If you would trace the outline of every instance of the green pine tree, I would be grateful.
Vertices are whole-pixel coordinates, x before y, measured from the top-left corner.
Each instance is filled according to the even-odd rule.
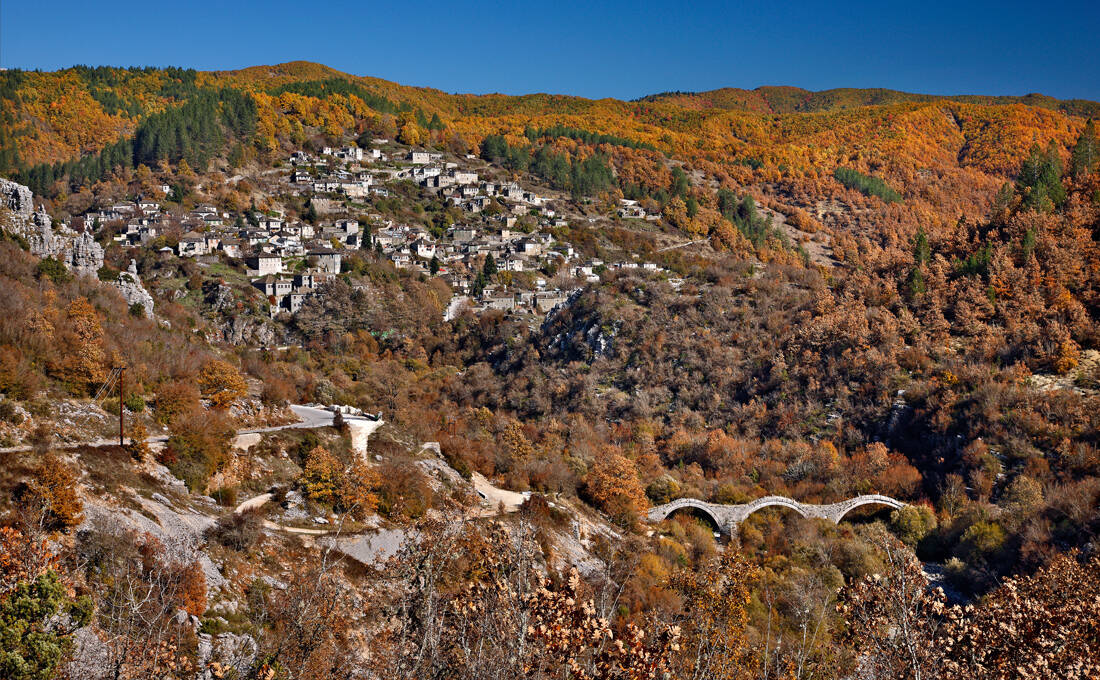
[[[929,261],[931,252],[930,245],[925,232],[923,228],[919,229],[914,242],[914,259],[917,266],[921,266]]]
[[[1073,149],[1071,156],[1071,171],[1074,177],[1081,178],[1090,174],[1097,166],[1100,156],[1094,122],[1091,118],[1086,124],[1079,137]]]

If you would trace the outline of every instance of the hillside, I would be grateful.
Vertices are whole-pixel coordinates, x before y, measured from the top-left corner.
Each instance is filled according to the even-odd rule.
[[[296,62],[231,71],[89,68],[0,74],[0,638],[0,678],[19,661],[24,677],[316,679],[337,677],[846,678],[874,666],[879,677],[1011,677],[1026,663],[1036,676],[1091,678],[1100,662],[1100,154],[1092,103],[1029,97],[929,97],[889,91],[776,88],[653,95],[634,102],[542,95],[452,95]],[[802,516],[806,506],[858,503],[832,520]],[[711,507],[724,506],[755,510],[732,524],[717,521]],[[903,620],[918,657],[892,652]],[[112,443],[121,418],[127,441]]]
[[[841,88],[819,91],[812,91],[790,86],[763,86],[751,90],[727,88],[701,92],[668,92],[644,96],[636,100],[642,102],[664,102],[691,109],[715,109],[740,110],[761,113],[823,112],[872,106],[884,106],[907,103],[962,103],[989,106],[1002,106],[1017,104],[1048,109],[1077,117],[1095,117],[1100,111],[1100,103],[1080,99],[1060,100],[1036,93],[1020,96],[944,95],[925,95],[878,88]]]

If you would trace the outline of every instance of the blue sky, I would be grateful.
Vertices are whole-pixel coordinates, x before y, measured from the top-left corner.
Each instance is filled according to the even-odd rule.
[[[359,2],[219,1],[1,0],[0,5],[0,66],[52,70],[79,63],[95,65],[170,65],[216,70],[300,60],[316,61],[347,72],[456,92],[551,92],[594,97],[630,98],[666,90],[697,91],[727,86],[794,85],[816,90],[837,87],[879,87],[938,94],[1022,94],[1040,92],[1061,98],[1100,99],[1100,2],[915,2],[840,0],[833,2],[718,1],[668,2],[614,0],[582,2]]]

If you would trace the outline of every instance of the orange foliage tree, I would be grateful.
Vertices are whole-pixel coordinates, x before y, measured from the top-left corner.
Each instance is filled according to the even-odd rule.
[[[52,372],[61,380],[82,391],[86,391],[104,380],[105,374],[105,355],[103,339],[104,335],[97,312],[86,298],[81,297],[73,300],[67,309],[66,318],[67,323],[57,355],[51,359]]]
[[[206,363],[200,372],[198,379],[198,383],[203,396],[211,401],[217,409],[226,409],[235,400],[247,396],[247,384],[237,369],[227,362],[215,359]]]
[[[616,521],[623,524],[630,524],[636,521],[638,517],[648,506],[644,488],[639,480],[635,463],[621,454],[616,447],[608,446],[603,448],[594,462],[591,470],[585,477],[585,493],[594,504],[602,509]]]

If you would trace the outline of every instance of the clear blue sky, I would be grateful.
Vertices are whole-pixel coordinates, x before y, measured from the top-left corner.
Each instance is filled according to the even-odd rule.
[[[216,70],[300,60],[316,61],[347,72],[455,92],[562,93],[593,97],[631,98],[665,90],[704,90],[727,86],[794,85],[816,90],[837,87],[878,87],[937,94],[1022,94],[1040,92],[1061,98],[1100,99],[1100,0],[1039,2],[840,0],[829,2],[608,0],[514,3],[450,1],[328,2],[321,1],[147,0],[0,0],[0,66],[52,70],[79,63],[94,65],[170,65]]]

